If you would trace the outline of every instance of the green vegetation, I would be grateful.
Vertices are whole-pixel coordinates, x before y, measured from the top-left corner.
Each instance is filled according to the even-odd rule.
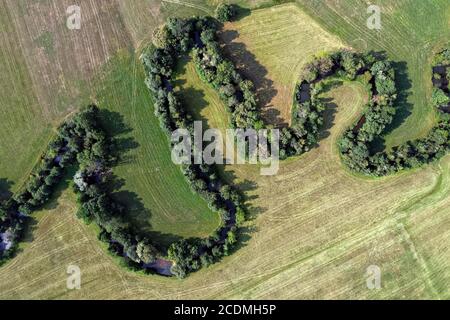
[[[0,269],[0,298],[65,299],[121,299],[125,298],[154,299],[182,298],[193,299],[291,298],[378,299],[449,298],[450,260],[447,244],[450,237],[448,211],[450,204],[450,160],[448,156],[424,168],[386,178],[366,179],[351,175],[342,167],[336,142],[346,129],[359,119],[367,102],[367,90],[358,82],[344,81],[342,85],[322,92],[328,103],[324,115],[325,128],[318,147],[303,155],[283,162],[278,176],[260,178],[255,168],[244,166],[227,168],[248,197],[253,220],[246,225],[251,234],[237,253],[212,266],[181,281],[130,273],[118,267],[117,263],[99,247],[93,228],[84,226],[75,216],[75,197],[69,189],[34,215],[29,231],[30,243],[25,243],[17,257]],[[379,32],[366,30],[366,3],[354,0],[336,2],[298,0],[303,10],[292,4],[254,11],[240,20],[226,25],[226,29],[239,32],[234,41],[251,53],[264,69],[250,73],[272,81],[277,94],[266,106],[280,111],[280,118],[289,119],[297,77],[307,59],[320,50],[333,51],[342,47],[344,42],[359,51],[387,51],[390,59],[407,63],[396,67],[399,93],[406,97],[391,128],[386,139],[388,149],[405,141],[425,136],[437,120],[430,102],[432,91],[430,68],[432,57],[448,39],[448,0],[413,1],[381,1],[383,31]],[[8,177],[15,182],[14,189],[18,188],[47,143],[54,120],[37,114],[45,113],[47,106],[24,102],[12,108],[3,105],[10,118],[28,119],[23,123],[11,120],[1,133],[9,138],[1,141],[0,177]],[[204,14],[204,7],[211,16],[220,0],[151,1],[138,0],[120,2],[120,13],[106,16],[105,20],[117,30],[123,30],[122,19],[136,48],[151,39],[153,29],[171,15]],[[41,64],[21,60],[20,47],[15,37],[24,36],[16,30],[18,24],[11,22],[0,32],[3,51],[12,67],[14,81],[5,80],[1,96],[16,99],[38,96],[26,74],[45,76],[29,67]],[[161,180],[136,169],[145,163],[130,163],[114,170],[123,177],[136,173],[133,179],[126,179],[126,188],[141,196],[146,208],[162,199],[150,183]],[[129,107],[129,89],[111,99],[119,101],[112,108],[123,114],[125,122],[134,129],[128,136],[138,135],[151,120],[161,137],[150,108]],[[83,271],[82,290],[67,291],[65,267],[75,262],[79,264]],[[366,290],[365,269],[374,263],[382,269],[382,290]],[[97,73],[106,69],[127,71],[130,78],[141,69],[138,62],[113,58],[107,68],[94,69]],[[164,214],[153,214],[150,219],[162,221],[159,226],[183,233],[183,228],[169,222],[170,210]],[[147,138],[139,138],[139,147],[129,151],[132,159],[149,145]],[[57,54],[61,47],[71,48],[72,39],[55,38]],[[114,79],[121,77],[112,72],[103,78],[118,92],[122,85],[114,86]],[[273,1],[239,1],[240,5],[253,8]],[[219,100],[214,90],[202,90],[206,101]],[[192,63],[181,77],[197,82],[189,73],[194,71]],[[115,34],[104,33],[100,38],[116,43]],[[94,43],[98,34],[84,35]],[[11,11],[3,4],[0,16]],[[100,93],[101,81],[91,88]],[[146,90],[136,90],[136,97]],[[163,200],[162,208],[171,201]],[[191,220],[194,234],[196,222]],[[227,121],[225,111],[220,116]],[[188,191],[185,198],[193,198]]]
[[[215,17],[221,22],[225,22],[232,21],[236,14],[236,10],[234,6],[233,5],[225,4],[219,4],[215,12]]]
[[[53,35],[51,32],[45,31],[47,32],[43,32],[36,40],[36,43],[39,47],[43,49],[48,56],[53,56],[54,52],[54,40]]]
[[[169,18],[164,28],[164,36],[159,48],[149,47],[141,57],[146,73],[146,85],[155,98],[155,115],[159,120],[161,129],[169,135],[176,130],[183,133],[191,142],[194,137],[194,123],[192,116],[174,91],[172,82],[178,57],[192,50],[195,64],[201,78],[217,89],[224,100],[229,101],[228,108],[234,125],[238,127],[251,128],[257,125],[259,120],[251,81],[244,80],[235,69],[232,63],[222,58],[216,38],[217,23],[210,18],[193,18],[189,19]],[[237,220],[237,212],[242,221],[244,209],[242,196],[222,179],[219,171],[215,165],[198,164],[196,159],[198,151],[203,158],[203,150],[198,150],[193,143],[183,161],[182,170],[193,191],[201,195],[212,210],[220,214],[221,224],[211,237],[200,239],[181,240],[172,244],[168,251],[168,256],[174,263],[171,272],[183,279],[188,273],[198,270],[202,267],[206,267],[230,254],[236,244]]]
[[[220,39],[225,45],[224,49],[227,57],[230,57],[243,72],[246,77],[254,82],[258,100],[258,105],[261,111],[265,123],[280,127],[289,125],[292,117],[292,100],[302,69],[312,56],[321,51],[335,51],[346,46],[339,38],[323,31],[319,24],[293,4],[287,4],[268,9],[260,9],[252,11],[250,15],[232,23],[226,24],[224,32],[220,34]]]
[[[371,144],[392,121],[396,111],[394,105],[397,98],[397,90],[395,84],[395,72],[390,61],[378,60],[374,57],[363,59],[355,55],[351,60],[360,62],[352,64],[357,66],[356,73],[368,75],[364,77],[370,89],[370,101],[366,110],[358,123],[344,133],[344,137],[338,142],[344,161],[351,169],[361,173],[379,176],[388,175],[404,169],[415,168],[439,159],[448,153],[450,145],[450,116],[439,109],[439,122],[425,138],[412,141],[393,147],[392,152],[382,152],[374,153],[371,149]],[[343,67],[348,76],[343,57],[341,57],[341,61],[338,65]],[[353,78],[355,73],[352,69],[351,73]],[[447,102],[441,100],[438,105]],[[448,96],[442,91],[443,96]],[[441,67],[433,66],[433,69]]]
[[[0,263],[10,258],[14,255],[23,236],[23,227],[32,212],[40,208],[47,203],[64,174],[64,170],[72,165],[75,159],[80,164],[81,170],[87,170],[94,172],[99,176],[106,172],[104,167],[113,160],[110,144],[101,129],[97,129],[98,125],[96,117],[98,109],[91,107],[70,121],[64,123],[58,128],[57,135],[51,142],[44,154],[23,188],[1,204],[0,217],[0,232],[2,236],[2,243],[6,246],[0,252]],[[81,182],[86,189],[90,181],[80,181],[76,176],[76,182]],[[114,214],[105,210],[102,215]],[[82,215],[87,219],[91,217]]]
[[[400,94],[397,103],[397,113],[392,123],[385,132],[384,143],[388,150],[405,142],[426,136],[438,121],[438,117],[435,111],[429,105],[432,88],[430,81],[430,66],[435,53],[447,44],[449,31],[448,16],[448,1],[444,0],[421,1],[409,0],[396,1],[384,0],[376,3],[382,8],[382,30],[367,30],[366,23],[368,16],[366,3],[356,0],[341,2],[330,2],[323,4],[307,0],[296,0],[302,9],[316,20],[329,32],[338,36],[344,41],[357,50],[366,51],[386,52],[390,60],[399,62],[395,65],[397,76],[398,87]]]
[[[175,90],[179,93],[181,99],[188,110],[193,116],[195,120],[204,120],[203,127],[206,128],[217,128],[225,132],[226,128],[230,128],[230,117],[224,105],[217,92],[208,84],[201,79],[191,58],[180,58],[176,70]]]
[[[125,158],[114,169],[114,173],[125,182],[115,196],[131,210],[132,219],[141,229],[147,232],[153,232],[159,243],[169,244],[176,237],[203,237],[208,235],[217,228],[220,222],[218,215],[213,213],[202,199],[191,191],[180,169],[172,163],[168,138],[161,130],[157,120],[154,116],[153,101],[145,83],[145,75],[141,62],[132,55],[124,50],[111,60],[104,68],[101,76],[97,79],[95,89],[95,96],[98,106],[107,110],[104,114],[104,125],[108,132],[119,139]]]

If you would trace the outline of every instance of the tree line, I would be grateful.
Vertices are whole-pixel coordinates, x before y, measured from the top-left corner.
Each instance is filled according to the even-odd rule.
[[[366,107],[361,120],[345,132],[339,143],[343,161],[350,169],[363,174],[378,176],[385,176],[406,169],[415,168],[440,158],[449,151],[449,135],[450,129],[449,114],[437,107],[438,122],[425,138],[409,141],[393,148],[389,151],[384,151],[375,153],[371,152],[371,143],[382,134],[387,125],[391,124],[396,110],[394,105],[397,97],[397,92],[395,84],[395,72],[391,62],[385,60],[375,59],[360,67],[357,73],[364,73],[364,80],[369,88],[370,100]],[[436,107],[441,104],[435,102],[434,92],[431,105]],[[435,82],[434,90],[441,89]],[[433,69],[443,65],[433,65]],[[444,55],[448,55],[448,51],[444,51]],[[448,97],[448,89],[444,94]]]
[[[141,58],[146,74],[146,84],[155,99],[154,107],[155,114],[159,119],[161,127],[169,135],[176,129],[187,129],[192,135],[194,131],[193,117],[185,110],[182,102],[174,91],[172,83],[174,71],[178,58],[191,52],[197,69],[202,79],[218,90],[222,99],[229,101],[228,105],[234,125],[238,127],[253,127],[258,125],[259,117],[256,107],[256,100],[252,91],[253,85],[250,81],[243,79],[235,69],[232,63],[222,57],[216,39],[217,21],[211,18],[194,18],[189,19],[169,18],[167,22],[156,34],[157,47],[150,47],[142,54]],[[222,223],[212,236],[205,239],[185,239],[172,244],[168,251],[168,258],[174,262],[172,272],[179,277],[185,277],[188,273],[219,260],[230,253],[237,242],[237,228],[245,219],[243,200],[239,193],[221,179],[217,169],[214,165],[198,164],[181,165],[182,171],[188,182],[193,192],[197,193],[207,202],[209,207],[220,215]]]
[[[431,104],[436,108],[439,120],[437,124],[425,138],[407,142],[388,151],[373,153],[372,146],[375,140],[380,137],[387,126],[392,123],[396,111],[395,104],[397,97],[394,66],[382,55],[371,52],[365,53],[357,53],[350,50],[345,50],[329,53],[324,52],[316,56],[303,68],[299,83],[296,87],[291,126],[282,129],[280,139],[280,154],[282,158],[306,152],[317,144],[320,131],[323,126],[323,113],[326,107],[320,95],[324,90],[325,80],[332,77],[348,80],[356,80],[365,85],[369,94],[369,101],[365,107],[362,116],[343,134],[338,143],[343,162],[353,171],[369,175],[380,176],[388,175],[404,169],[411,169],[433,161],[445,155],[449,149],[449,132],[450,93],[449,89],[450,71],[450,50],[446,49],[435,56],[433,66],[433,90]]]
[[[112,142],[101,125],[99,117],[99,109],[95,106],[89,106],[64,123],[58,128],[56,137],[49,145],[39,164],[30,176],[24,188],[0,206],[0,233],[7,234],[13,246],[7,250],[0,250],[0,261],[10,258],[14,253],[23,234],[23,227],[31,212],[43,206],[50,198],[56,186],[61,180],[67,167],[79,166],[73,178],[78,205],[77,216],[87,223],[95,222],[100,228],[99,239],[107,244],[110,252],[124,258],[126,266],[135,270],[144,269],[159,257],[173,260],[172,273],[179,277],[185,277],[188,273],[215,262],[232,251],[237,242],[237,229],[245,219],[245,211],[241,195],[229,185],[222,181],[215,167],[204,165],[183,165],[181,168],[193,192],[199,193],[207,202],[209,207],[220,215],[222,223],[212,235],[205,239],[187,239],[173,243],[166,252],[162,252],[160,246],[130,224],[126,216],[126,207],[114,199],[111,194],[111,169],[118,157],[112,147]],[[193,18],[191,19],[169,19],[163,31],[158,35],[164,46],[144,53],[142,59],[147,74],[146,83],[155,98],[155,113],[159,119],[162,128],[168,133],[177,128],[186,128],[193,133],[193,118],[186,112],[174,91],[171,81],[176,60],[180,55],[193,48],[212,48],[218,44],[211,35],[217,28],[216,21],[210,18]],[[237,98],[242,105],[234,112],[236,119],[250,119],[248,109],[256,106],[251,88],[252,84],[240,78],[230,65],[223,58],[216,74],[218,86],[235,85]],[[231,82],[230,73],[235,82]],[[213,59],[221,58],[213,55]]]
[[[413,167],[440,157],[448,148],[448,120],[442,115],[443,120],[432,131],[427,138],[413,142],[394,148],[392,152],[382,152],[371,155],[371,144],[393,120],[397,95],[395,80],[395,71],[391,62],[381,55],[370,52],[362,54],[347,50],[320,54],[312,59],[303,69],[300,81],[296,88],[292,117],[292,126],[281,129],[280,144],[280,154],[282,158],[306,152],[316,145],[323,125],[323,113],[326,106],[320,95],[324,90],[324,80],[331,76],[359,81],[367,87],[370,98],[360,119],[340,138],[339,147],[343,161],[353,171],[373,175],[386,175],[408,167]],[[238,73],[231,62],[222,56],[220,46],[216,39],[217,25],[215,20],[208,18],[195,18],[187,19],[171,18],[158,32],[156,39],[157,47],[151,47],[141,56],[147,75],[146,84],[155,97],[155,113],[160,120],[161,127],[169,133],[178,128],[185,128],[193,132],[192,117],[184,109],[182,103],[174,92],[171,80],[177,60],[183,55],[191,53],[198,73],[203,80],[214,88],[225,103],[231,116],[232,127],[261,129],[264,125],[259,115],[256,98],[253,92],[253,84]],[[204,197],[212,209],[221,212],[222,226],[216,234],[207,239],[192,241],[184,240],[172,245],[169,251],[169,257],[176,262],[174,272],[180,276],[210,263],[214,257],[219,258],[227,253],[228,245],[235,242],[234,232],[228,237],[224,233],[235,229],[227,227],[235,222],[233,212],[243,212],[240,200],[231,206],[230,201],[223,197],[218,186],[222,183],[218,178],[213,166],[190,165],[181,167],[192,189]],[[208,255],[203,256],[207,247]]]

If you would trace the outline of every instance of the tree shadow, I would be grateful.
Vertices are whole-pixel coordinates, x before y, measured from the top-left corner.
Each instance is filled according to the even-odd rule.
[[[152,227],[150,223],[151,215],[151,210],[145,207],[143,200],[137,193],[131,191],[125,190],[119,190],[112,193],[110,195],[120,203],[126,207],[125,213],[126,219],[132,226],[137,227],[143,232],[151,230]]]
[[[387,126],[383,132],[383,135],[387,135],[402,125],[411,114],[412,114],[413,106],[409,101],[408,103],[408,97],[410,96],[412,87],[412,82],[408,74],[408,67],[406,62],[402,61],[398,62],[392,62],[395,71],[397,91],[397,98],[395,102],[396,113],[395,114],[392,122]],[[381,151],[385,149],[384,142],[384,138],[380,138],[373,142],[372,145],[373,150],[377,150]]]
[[[411,93],[412,82],[408,74],[408,67],[406,62],[403,61],[399,62],[392,62],[395,71],[397,92],[397,98],[394,103],[394,105],[396,112],[391,123],[383,130],[382,135],[376,137],[370,144],[370,149],[372,154],[384,151],[386,148],[385,137],[403,124],[412,113],[413,105],[408,102],[408,98]]]
[[[143,236],[150,237],[157,248],[166,251],[170,244],[181,239],[178,235],[164,234],[160,232],[152,230],[151,220],[152,214],[151,210],[146,207],[142,198],[136,193],[126,189],[126,179],[111,173],[107,179],[107,183],[111,197],[125,207],[124,213],[125,219],[137,234]],[[125,164],[133,161],[133,157],[129,156],[130,151],[139,147],[139,143],[135,141],[132,134],[133,129],[125,123],[124,116],[120,113],[101,108],[100,114],[102,125],[112,139],[113,145],[113,152],[118,160],[115,166]]]
[[[233,21],[238,21],[250,15],[251,14],[251,10],[249,8],[245,8],[235,4],[232,6],[236,13],[233,19]]]
[[[75,174],[78,169],[78,165],[71,165],[65,169],[65,172],[61,179],[61,180],[55,187],[50,197],[49,201],[40,208],[39,210],[53,210],[57,208],[60,204],[60,202],[59,201],[64,191],[70,186],[72,181]]]
[[[225,170],[224,166],[220,166],[218,170],[222,179],[235,188],[242,194],[246,210],[246,221],[254,220],[260,213],[264,212],[264,208],[260,207],[254,205],[255,201],[259,197],[256,195],[249,195],[250,192],[258,188],[257,182],[246,179],[240,182],[235,170]]]
[[[335,103],[333,97],[328,97],[320,99],[325,104],[326,108],[323,112],[323,124],[318,136],[317,143],[314,147],[318,147],[320,142],[321,141],[329,137],[331,134],[330,130],[335,124],[335,119],[337,111],[339,106]],[[323,88],[323,92],[328,92],[337,87],[343,85],[343,81],[338,79],[331,79],[324,83]]]
[[[11,181],[5,178],[0,178],[0,201],[3,201],[9,199],[13,195],[11,191],[10,190],[12,186],[14,183]]]
[[[47,211],[54,210],[58,208],[60,204],[60,200],[63,193],[66,190],[70,187],[74,176],[78,168],[78,165],[73,165],[66,168],[66,171],[62,177],[60,182],[56,185],[48,201],[42,206],[35,210],[43,210]],[[38,221],[32,214],[26,218],[23,228],[23,234],[20,242],[31,243],[34,239],[35,230],[37,229]],[[17,251],[20,252],[21,248]]]
[[[338,104],[334,103],[332,98],[326,98],[322,100],[325,104],[326,108],[323,113],[323,126],[321,131],[320,131],[318,139],[318,144],[322,140],[323,140],[327,138],[331,135],[330,129],[335,125],[335,118],[338,108]]]
[[[34,217],[31,216],[26,219],[24,224],[23,227],[23,233],[22,237],[20,241],[22,243],[30,243],[34,241],[34,235],[37,228],[38,222]],[[23,249],[19,247],[18,246],[17,253],[24,251],[23,250]]]
[[[126,185],[126,180],[117,176],[113,174],[110,174],[107,179],[107,183],[111,197],[124,206],[125,206],[125,210],[124,215],[126,218],[125,220],[131,224],[129,225],[136,229],[140,232],[145,232],[151,230],[151,226],[150,222],[151,216],[151,210],[145,207],[143,200],[137,193],[123,189]]]
[[[209,105],[205,98],[205,93],[201,90],[196,89],[192,86],[185,88],[182,87],[186,84],[186,80],[182,79],[177,79],[172,82],[175,88],[182,88],[176,94],[181,100],[183,104],[186,108],[185,111],[192,116],[194,120],[198,121],[202,121],[202,125],[203,129],[210,129],[211,127],[207,118],[202,115],[202,111]],[[188,56],[184,56],[178,60],[178,64],[176,69],[176,73],[180,75],[186,73],[186,69],[187,65],[192,59]]]
[[[165,252],[169,249],[170,245],[186,238],[184,238],[178,235],[167,233],[163,233],[159,231],[152,230],[148,230],[140,234],[145,235],[148,237],[153,240],[153,245],[161,252]],[[191,239],[186,239],[189,240]]]
[[[111,111],[106,109],[100,109],[100,119],[102,127],[106,130],[108,134],[111,138],[112,146],[112,153],[116,156],[117,160],[117,164],[124,164],[132,162],[134,159],[134,157],[130,155],[130,151],[139,147],[139,143],[134,139],[132,135],[133,129],[129,126],[126,123],[123,115],[118,112]]]
[[[256,181],[246,179],[238,182],[238,178],[234,170],[229,170],[224,173],[225,177],[224,178],[227,182],[233,185],[243,195],[243,199],[246,211],[246,221],[249,222],[253,221],[260,215],[267,209],[255,204],[259,198],[259,196],[254,194],[250,195],[250,192],[257,189],[258,185]],[[247,245],[252,237],[252,233],[253,234],[259,230],[253,223],[250,224],[246,223],[239,228],[239,240],[235,246],[230,253],[231,254],[239,250]]]
[[[272,103],[273,98],[279,93],[274,86],[274,82],[268,78],[268,72],[266,68],[258,62],[254,54],[249,51],[244,43],[235,41],[239,38],[239,33],[234,30],[222,30],[219,35],[220,39],[223,44],[223,52],[227,58],[231,59],[240,73],[246,78],[252,81],[255,86],[255,90],[259,105],[262,112],[262,116],[266,123],[274,125],[276,127],[284,127],[289,126],[285,119],[281,118],[279,110]]]

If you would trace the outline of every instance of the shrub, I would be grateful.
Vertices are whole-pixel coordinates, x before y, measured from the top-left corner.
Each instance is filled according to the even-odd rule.
[[[225,4],[220,4],[216,9],[215,13],[215,17],[221,22],[226,22],[230,21],[234,18],[236,14],[236,10],[234,6],[233,5]]]

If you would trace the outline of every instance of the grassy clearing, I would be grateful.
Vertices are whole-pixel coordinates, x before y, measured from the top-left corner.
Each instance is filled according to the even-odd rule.
[[[110,61],[102,73],[98,83],[98,89],[95,94],[99,106],[112,112],[105,115],[105,122],[111,131],[118,135],[125,157],[125,161],[115,169],[115,173],[125,181],[118,194],[120,199],[129,205],[136,220],[141,228],[161,234],[162,240],[171,240],[171,236],[207,236],[219,225],[219,217],[209,209],[204,201],[198,196],[193,194],[180,170],[171,160],[170,151],[167,137],[159,127],[159,122],[153,114],[152,101],[149,93],[144,83],[145,76],[140,61],[131,56],[126,52],[122,52],[116,57]]]

